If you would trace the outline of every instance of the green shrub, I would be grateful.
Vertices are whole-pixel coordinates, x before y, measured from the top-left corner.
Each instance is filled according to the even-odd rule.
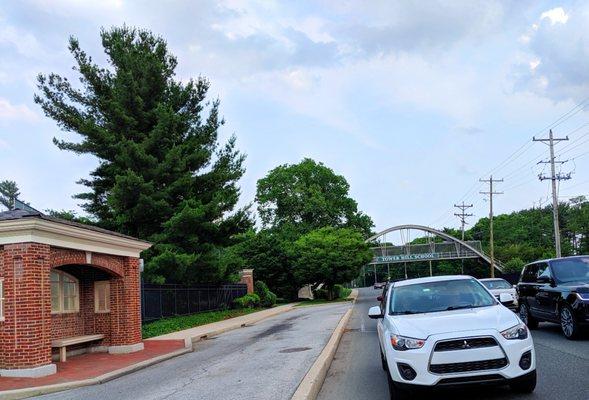
[[[328,292],[327,290],[322,288],[323,289],[318,289],[314,290],[314,298],[317,299],[328,299]]]
[[[337,284],[333,286],[333,293],[334,299],[338,299],[342,297],[343,293],[345,292],[345,288],[341,285],[339,284]]]
[[[260,298],[257,294],[253,293],[251,294],[247,294],[241,297],[234,299],[233,303],[236,307],[241,309],[246,308],[252,308],[256,307],[260,305]]]
[[[255,286],[255,293],[260,297],[260,303],[262,307],[271,307],[275,305],[277,300],[277,296],[273,292],[269,290],[268,286],[262,281],[256,281]]]
[[[521,258],[517,257],[510,259],[505,265],[504,272],[507,273],[520,273],[523,268],[525,264],[525,263]]]

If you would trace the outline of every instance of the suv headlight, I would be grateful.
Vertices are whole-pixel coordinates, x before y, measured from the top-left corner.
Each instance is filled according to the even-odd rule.
[[[501,334],[505,339],[512,340],[518,340],[516,339],[522,340],[527,338],[528,336],[528,330],[525,324],[522,323],[501,332]]]
[[[414,349],[418,349],[423,347],[425,343],[425,340],[406,337],[398,335],[391,335],[390,337],[391,343],[394,349],[400,351],[404,351]]]
[[[589,301],[589,292],[577,292],[576,294],[579,299],[585,301]]]

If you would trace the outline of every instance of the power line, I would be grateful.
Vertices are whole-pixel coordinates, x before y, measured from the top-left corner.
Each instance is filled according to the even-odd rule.
[[[583,110],[589,101],[589,96],[561,115],[553,122],[540,130],[535,134],[539,135],[562,124]],[[505,168],[523,155],[533,146],[528,139],[527,141],[520,146],[506,158],[488,172],[489,175],[497,172]],[[508,174],[503,176],[506,178],[516,176],[525,168],[529,167],[531,162],[535,164],[543,155],[538,155],[513,170]],[[477,186],[475,182],[459,200],[463,202],[469,200],[477,191]],[[432,225],[441,220],[445,223],[451,217],[450,213],[453,208],[450,208],[432,222]],[[571,135],[589,124],[585,123],[569,133]],[[519,183],[517,186],[512,186],[512,188],[524,185]],[[585,135],[575,139],[576,142]]]

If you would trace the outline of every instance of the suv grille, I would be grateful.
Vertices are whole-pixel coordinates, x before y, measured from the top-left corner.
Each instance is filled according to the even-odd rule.
[[[483,337],[479,338],[460,339],[438,342],[435,347],[434,351],[438,352],[447,351],[460,350],[464,350],[476,348],[491,347],[497,346],[498,344],[494,338],[490,337]]]
[[[438,374],[445,374],[484,370],[499,369],[505,367],[508,363],[506,357],[503,358],[490,360],[467,362],[458,363],[440,364],[436,364],[430,365],[430,372]]]

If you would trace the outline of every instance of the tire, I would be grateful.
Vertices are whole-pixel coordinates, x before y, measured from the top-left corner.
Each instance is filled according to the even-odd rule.
[[[531,373],[523,378],[513,380],[509,383],[511,390],[517,393],[526,393],[528,394],[533,392],[536,386],[537,379],[536,370]]]
[[[388,364],[384,355],[381,349],[380,352],[381,362],[382,368],[383,370],[388,372]]]
[[[407,390],[403,388],[396,385],[392,379],[390,375],[387,371],[387,375],[389,391],[390,399],[393,400],[409,400],[411,396],[410,397],[411,393]]]
[[[521,303],[519,307],[519,311],[518,314],[520,318],[527,326],[530,330],[539,328],[538,327],[538,323],[539,324],[538,320],[531,315],[529,308],[526,303]]]
[[[568,304],[564,304],[560,309],[560,321],[561,329],[565,337],[570,340],[576,340],[580,335],[580,327],[576,320],[572,309]]]

